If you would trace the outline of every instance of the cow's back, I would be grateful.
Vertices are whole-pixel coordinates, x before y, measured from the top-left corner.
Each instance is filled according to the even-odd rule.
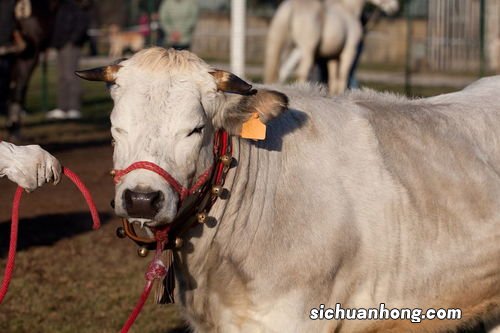
[[[342,303],[348,306],[376,306],[384,301],[388,306],[461,308],[470,317],[498,302],[500,268],[496,259],[500,253],[500,194],[500,78],[496,77],[480,81],[460,92],[427,99],[409,100],[391,95],[368,92],[357,92],[330,99],[322,97],[292,99],[292,118],[306,118],[302,126],[283,136],[282,151],[286,161],[281,173],[275,203],[277,220],[296,221],[293,227],[284,222],[282,231],[296,241],[297,252],[291,251],[295,255],[313,256],[317,252],[328,256],[300,266],[308,273],[335,272],[336,278],[323,286],[332,291],[327,300],[324,291],[317,299],[329,304]],[[350,322],[345,325],[346,331],[356,331],[356,326],[370,323]],[[436,329],[449,322],[426,321]],[[297,187],[286,188],[292,178]],[[308,244],[312,239],[315,234],[315,245]]]
[[[193,239],[193,262],[199,261],[191,272],[198,282],[189,309],[216,322],[244,323],[238,331],[343,332],[434,332],[455,327],[457,321],[428,320],[419,325],[406,321],[333,321],[308,320],[309,310],[322,304],[333,307],[340,302],[344,308],[377,307],[384,302],[388,308],[462,308],[465,320],[476,315],[499,300],[498,266],[500,229],[500,178],[498,174],[497,130],[500,126],[498,97],[482,86],[473,87],[462,92],[430,99],[411,101],[391,95],[361,92],[330,98],[314,89],[275,87],[290,96],[290,111],[269,124],[267,139],[258,143],[235,139],[232,146],[239,166],[229,172],[225,185],[231,194],[228,201],[218,200],[211,212],[218,221],[217,228],[204,228],[203,237]],[[200,268],[211,266],[207,273]]]

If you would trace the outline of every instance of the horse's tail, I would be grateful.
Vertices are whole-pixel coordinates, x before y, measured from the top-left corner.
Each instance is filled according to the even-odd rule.
[[[289,32],[292,13],[292,2],[289,0],[283,2],[278,8],[271,22],[268,33],[266,45],[266,52],[264,68],[264,83],[272,83],[277,81],[278,79],[279,64],[281,52],[287,40]]]

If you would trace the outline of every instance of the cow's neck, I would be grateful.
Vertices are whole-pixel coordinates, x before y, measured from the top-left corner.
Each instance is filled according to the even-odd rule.
[[[262,143],[254,143],[233,137],[233,153],[238,165],[228,172],[224,187],[231,193],[228,200],[219,199],[212,208],[209,215],[216,221],[214,226],[211,221],[190,231],[189,240],[190,248],[179,253],[179,266],[176,272],[178,277],[181,281],[180,286],[181,292],[179,296],[181,304],[185,302],[188,307],[193,307],[193,304],[189,304],[190,292],[196,290],[197,293],[204,293],[209,276],[227,276],[228,270],[232,272],[231,276],[237,276],[241,275],[241,279],[235,278],[227,283],[233,283],[232,288],[245,289],[243,275],[247,274],[244,269],[231,266],[232,261],[244,265],[246,260],[254,260],[255,250],[262,241],[265,229],[270,228],[270,220],[272,220],[274,195],[281,166],[281,154],[277,151],[259,147]],[[221,270],[221,274],[217,274],[217,270]]]
[[[224,188],[229,191],[229,199],[218,199],[208,214],[210,218],[206,225],[202,226],[202,230],[193,230],[192,237],[202,232],[202,237],[195,237],[196,247],[195,252],[205,253],[205,248],[210,247],[213,240],[224,241],[225,246],[229,246],[235,239],[241,247],[244,243],[243,236],[253,232],[253,225],[258,225],[261,215],[256,212],[271,208],[266,206],[266,198],[268,202],[271,194],[265,191],[273,192],[275,179],[280,167],[278,152],[260,147],[263,143],[245,140],[232,137],[233,153],[237,166],[232,168],[228,173],[225,180]],[[274,174],[272,178],[270,172]]]

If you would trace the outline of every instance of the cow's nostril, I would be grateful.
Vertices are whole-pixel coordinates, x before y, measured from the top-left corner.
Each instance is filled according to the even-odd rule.
[[[152,200],[151,202],[153,207],[158,211],[160,210],[163,202],[163,193],[159,191],[155,192],[153,192]]]
[[[164,198],[163,194],[159,191],[151,192],[138,192],[127,189],[124,192],[123,198],[125,209],[130,217],[143,218],[153,219],[158,212],[161,208]]]

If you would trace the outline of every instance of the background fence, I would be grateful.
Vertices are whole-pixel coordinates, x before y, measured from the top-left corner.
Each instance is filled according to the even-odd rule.
[[[500,8],[500,0],[412,0],[406,2],[410,7],[409,11],[410,19],[425,20],[426,24],[425,53],[419,52],[418,47],[413,49],[414,60],[424,58],[425,65],[429,70],[438,71],[479,71],[482,66],[491,70],[498,70],[500,28],[499,24]],[[418,46],[420,40],[412,35],[410,41]]]

